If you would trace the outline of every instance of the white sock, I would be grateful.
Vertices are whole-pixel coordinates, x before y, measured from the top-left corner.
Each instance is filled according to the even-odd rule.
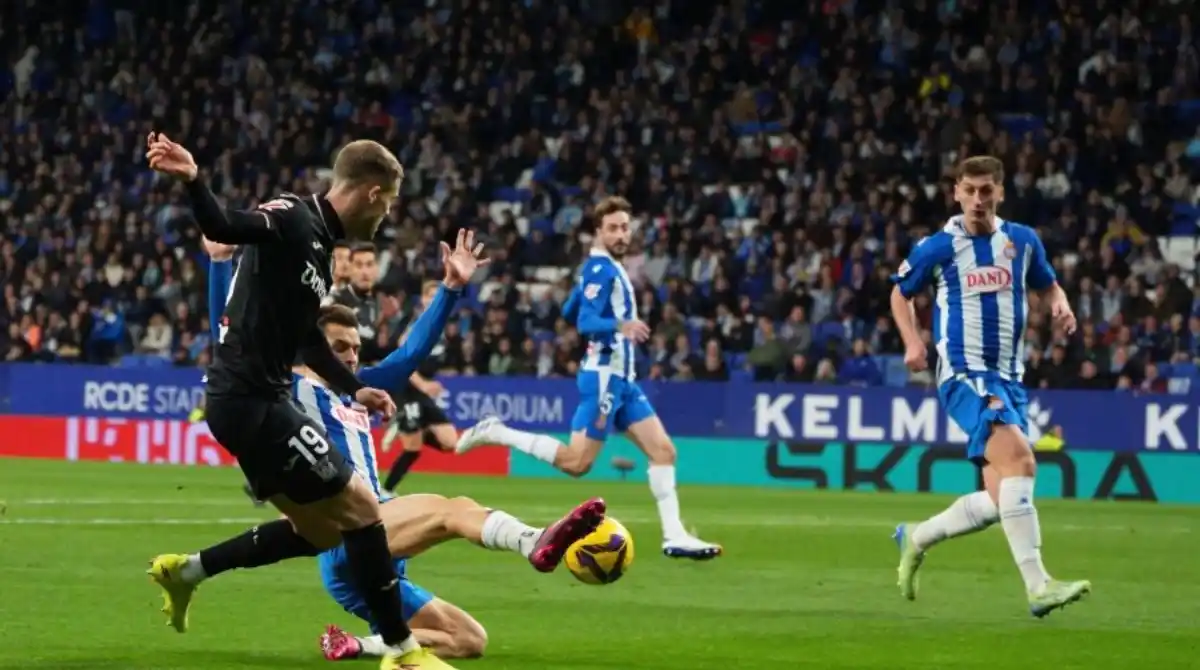
[[[531,527],[503,511],[492,510],[486,519],[481,531],[481,542],[485,548],[511,551],[527,557],[532,553],[537,541],[541,536],[544,530]]]
[[[681,519],[680,506],[676,490],[676,470],[674,465],[650,465],[648,469],[648,476],[651,492],[656,501],[661,522],[664,540],[668,541],[685,538],[688,534]]]
[[[180,575],[183,580],[190,584],[197,584],[205,580],[208,576],[203,567],[199,554],[192,554],[188,556],[187,561],[181,571]]]
[[[1040,528],[1036,509],[1033,504],[1034,477],[1022,477],[1003,478],[999,485],[999,509],[1000,521],[1014,558],[1025,582],[1027,590],[1031,592],[1039,591],[1050,579],[1042,561]]]
[[[518,430],[505,426],[497,426],[494,430],[494,436],[497,442],[532,456],[537,459],[553,465],[560,446],[559,441],[550,437]]]
[[[356,637],[361,646],[361,655],[369,657],[382,657],[389,651],[388,647],[383,641],[381,636],[377,635],[372,635],[365,637]]]
[[[916,525],[913,529],[910,536],[912,542],[919,550],[926,550],[944,540],[978,531],[990,526],[999,520],[999,513],[996,505],[986,491],[980,491],[961,496],[942,512]]]

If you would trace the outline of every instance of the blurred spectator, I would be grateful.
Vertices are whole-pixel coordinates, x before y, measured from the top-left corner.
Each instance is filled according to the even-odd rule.
[[[1100,3],[907,3],[902,11],[874,3],[776,3],[763,0],[658,0],[646,3],[546,2],[307,3],[95,2],[87,12],[65,13],[33,0],[0,4],[0,29],[10,56],[1,84],[0,208],[1,348],[7,360],[203,364],[207,361],[206,262],[182,191],[152,175],[140,158],[142,137],[162,129],[191,148],[226,206],[251,207],[281,190],[320,191],[331,152],[350,138],[371,137],[395,149],[408,170],[402,205],[394,208],[376,241],[379,288],[367,297],[365,357],[375,359],[390,351],[412,318],[423,280],[439,277],[438,242],[472,226],[488,240],[494,260],[447,331],[444,374],[571,376],[582,344],[558,309],[588,248],[587,209],[599,197],[621,193],[635,204],[637,229],[626,266],[640,290],[639,309],[656,331],[640,362],[644,376],[669,379],[931,384],[931,374],[894,374],[903,347],[888,318],[888,277],[914,243],[954,213],[949,174],[968,154],[994,153],[1010,168],[1003,215],[1038,227],[1081,320],[1078,338],[1055,334],[1035,304],[1028,318],[1027,354],[1031,387],[1120,387],[1153,394],[1171,386],[1164,379],[1195,374],[1200,345],[1197,222],[1200,216],[1200,64],[1193,17],[1171,0],[1149,0],[1118,8]],[[356,277],[347,247],[336,250],[334,271],[340,292]],[[925,294],[914,302],[923,338],[930,340],[934,306]]]

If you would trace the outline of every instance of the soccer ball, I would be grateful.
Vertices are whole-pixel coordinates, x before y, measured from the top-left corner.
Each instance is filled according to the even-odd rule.
[[[632,563],[634,556],[634,544],[632,536],[621,523],[607,516],[595,531],[571,545],[565,555],[566,564],[573,575],[580,581],[587,584],[598,585],[609,584],[620,579]]]

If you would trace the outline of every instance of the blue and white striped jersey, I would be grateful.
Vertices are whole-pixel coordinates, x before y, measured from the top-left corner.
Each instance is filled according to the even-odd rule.
[[[617,377],[632,381],[636,378],[635,361],[635,346],[618,330],[621,322],[638,319],[635,290],[625,268],[607,252],[594,249],[583,267],[579,281],[577,329],[589,344],[578,373],[582,376],[598,376],[602,379]]]
[[[294,374],[293,387],[293,397],[305,414],[322,427],[330,442],[347,460],[371,487],[380,501],[387,497],[380,485],[377,466],[378,460],[371,430],[371,419],[367,409],[346,396],[340,396],[318,381]]]
[[[1032,228],[1009,221],[999,220],[997,230],[990,235],[971,236],[964,227],[962,217],[956,215],[941,230],[918,242],[893,278],[905,298],[911,298],[932,283],[935,287],[933,338],[938,354],[938,384],[960,375],[992,377],[1020,383],[1024,373],[1024,335],[1028,311],[1027,289],[1044,290],[1056,284],[1056,274],[1049,262],[1043,243]]]

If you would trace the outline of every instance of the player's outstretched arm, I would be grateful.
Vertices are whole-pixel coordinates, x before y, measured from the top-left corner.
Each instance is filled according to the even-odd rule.
[[[484,243],[475,244],[475,233],[465,228],[460,230],[453,251],[447,243],[442,243],[442,263],[445,268],[445,276],[432,303],[410,328],[401,346],[375,366],[362,370],[359,374],[364,382],[380,388],[395,389],[407,379],[412,382],[418,365],[432,352],[450,319],[450,311],[475,271],[488,263],[488,259],[484,257]]]
[[[477,269],[488,264],[489,259],[483,256],[484,244],[476,243],[473,231],[460,228],[453,251],[446,242],[441,243],[442,260],[445,270],[445,277],[431,305],[416,321],[401,346],[378,365],[361,371],[361,378],[370,385],[385,388],[396,388],[414,374],[419,363],[428,356],[440,337],[456,300]]]
[[[360,379],[368,385],[385,389],[395,389],[412,376],[421,362],[428,356],[439,340],[461,291],[449,288],[444,285],[439,288],[433,301],[415,322],[400,347],[383,359],[378,365],[364,368],[359,373]]]
[[[146,157],[152,169],[183,181],[192,201],[195,217],[202,232],[208,240],[228,244],[264,244],[282,240],[280,223],[294,203],[278,200],[266,203],[253,212],[249,212],[222,208],[209,188],[198,176],[198,168],[192,155],[181,145],[172,141],[164,133],[150,133],[147,139]]]

